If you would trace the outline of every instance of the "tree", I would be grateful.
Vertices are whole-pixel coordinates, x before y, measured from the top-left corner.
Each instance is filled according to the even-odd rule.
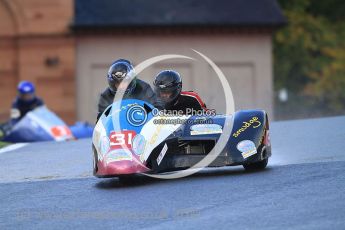
[[[275,64],[274,68],[275,78],[275,88],[278,89],[284,87],[293,92],[298,93],[302,93],[316,98],[328,105],[329,109],[336,111],[341,111],[345,109],[345,47],[344,43],[345,39],[345,29],[344,16],[341,10],[345,8],[345,4],[338,0],[321,1],[301,0],[294,0],[290,1],[279,1],[289,22],[288,26],[282,30],[278,31],[274,39],[274,48]],[[333,8],[335,13],[333,15]]]

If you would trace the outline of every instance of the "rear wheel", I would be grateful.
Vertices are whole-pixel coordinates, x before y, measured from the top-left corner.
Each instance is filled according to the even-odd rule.
[[[264,158],[266,159],[256,162],[242,165],[244,166],[242,167],[244,167],[246,171],[257,171],[265,169],[268,163],[268,158]]]

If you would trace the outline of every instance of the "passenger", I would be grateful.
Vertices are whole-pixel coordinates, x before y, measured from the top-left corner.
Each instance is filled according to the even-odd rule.
[[[192,114],[187,114],[189,110],[194,113],[198,113],[198,112],[206,110],[206,106],[197,93],[192,91],[182,91],[182,79],[179,73],[175,71],[171,70],[164,70],[159,73],[156,77],[153,83],[155,92],[157,96],[158,100],[162,101],[164,105],[164,109],[168,111],[182,111],[183,114],[188,115],[194,115]]]

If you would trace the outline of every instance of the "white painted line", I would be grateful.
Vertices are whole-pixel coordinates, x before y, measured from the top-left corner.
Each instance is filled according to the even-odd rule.
[[[0,154],[1,154],[12,151],[22,148],[27,145],[29,144],[27,143],[16,143],[18,144],[13,144],[6,147],[0,149]]]

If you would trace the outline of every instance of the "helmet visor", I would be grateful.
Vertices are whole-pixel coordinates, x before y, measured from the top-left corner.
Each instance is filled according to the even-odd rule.
[[[136,78],[135,78],[132,80],[126,78],[122,81],[112,81],[108,80],[108,83],[110,88],[114,93],[119,92],[124,92],[124,94],[131,94],[134,90],[136,87]]]
[[[35,96],[35,94],[33,93],[21,93],[20,92],[19,97],[22,101],[30,101],[34,100]]]
[[[168,104],[173,102],[178,96],[180,92],[179,91],[177,87],[162,88],[158,86],[155,86],[155,92],[158,98],[164,102],[164,103]]]

